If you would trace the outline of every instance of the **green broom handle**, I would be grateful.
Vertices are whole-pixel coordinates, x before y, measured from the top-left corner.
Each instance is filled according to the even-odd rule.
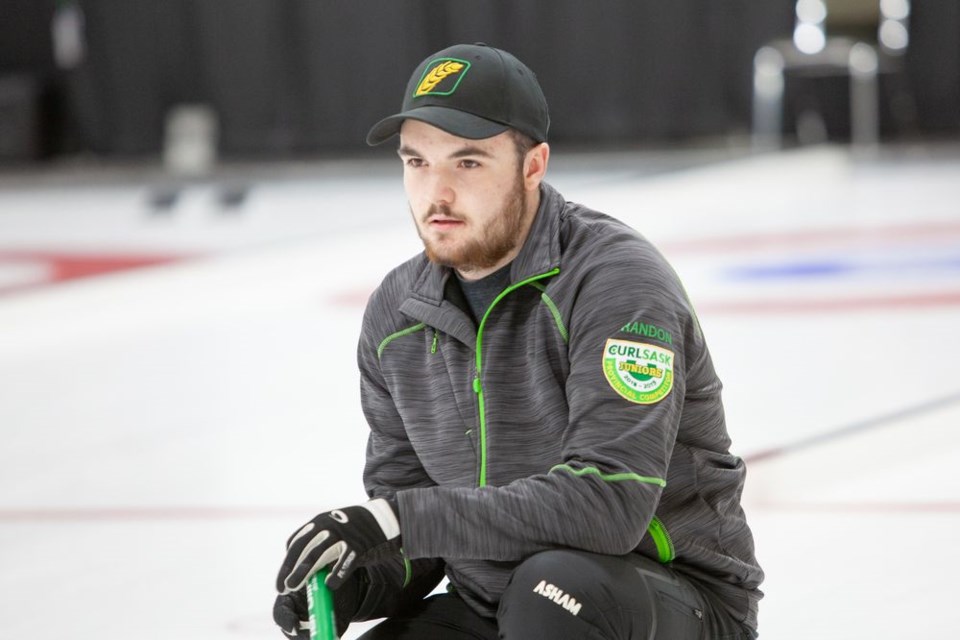
[[[311,628],[311,640],[338,640],[334,616],[332,592],[326,586],[324,581],[329,571],[325,569],[312,576],[309,581],[307,591]]]

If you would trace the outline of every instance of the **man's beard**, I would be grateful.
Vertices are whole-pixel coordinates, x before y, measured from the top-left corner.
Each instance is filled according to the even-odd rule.
[[[503,258],[516,248],[523,230],[527,203],[527,197],[523,187],[522,179],[519,175],[513,187],[507,195],[499,213],[489,221],[480,233],[455,247],[444,246],[430,241],[417,229],[425,248],[426,255],[430,261],[440,265],[454,268],[463,273],[486,269],[496,266]],[[424,224],[433,215],[439,214],[463,221],[466,217],[442,205],[432,205],[422,219]]]

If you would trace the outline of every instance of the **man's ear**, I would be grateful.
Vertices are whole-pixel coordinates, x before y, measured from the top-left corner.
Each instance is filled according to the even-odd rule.
[[[529,150],[525,156],[523,177],[525,190],[529,191],[533,191],[538,189],[546,173],[550,154],[550,146],[545,142],[538,144]]]

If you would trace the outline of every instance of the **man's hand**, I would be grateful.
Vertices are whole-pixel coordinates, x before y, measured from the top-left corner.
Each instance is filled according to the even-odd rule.
[[[274,620],[288,638],[294,638],[298,640],[310,640],[310,629],[307,597],[304,589],[287,594],[277,596],[274,606],[273,613]]]
[[[332,568],[325,582],[328,587],[334,590],[340,587],[357,567],[376,562],[399,550],[400,527],[394,510],[385,499],[375,499],[365,504],[322,513],[306,524],[288,540],[286,556],[277,577],[277,590],[283,596],[302,589],[310,577],[322,568],[332,564]]]
[[[273,612],[274,621],[290,639],[303,640],[310,640],[310,624],[306,588],[283,595],[278,595],[275,602]],[[342,637],[355,616],[366,591],[368,580],[365,569],[354,572],[342,586],[333,593],[333,602],[337,636]]]

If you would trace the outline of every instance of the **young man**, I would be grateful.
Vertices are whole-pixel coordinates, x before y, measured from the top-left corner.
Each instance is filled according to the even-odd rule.
[[[740,502],[745,470],[741,460],[730,454],[718,380],[692,306],[670,265],[642,236],[619,221],[565,200],[543,180],[549,160],[547,105],[534,74],[511,54],[483,45],[458,45],[429,56],[410,77],[401,112],[374,125],[367,142],[376,145],[397,134],[410,210],[426,251],[391,271],[368,302],[358,351],[364,411],[370,427],[364,480],[371,502],[320,514],[292,536],[277,582],[276,620],[288,635],[305,637],[304,585],[309,576],[326,566],[341,631],[349,621],[387,617],[363,639],[647,639],[754,638],[762,577]],[[445,574],[450,580],[449,592],[425,598]]]

